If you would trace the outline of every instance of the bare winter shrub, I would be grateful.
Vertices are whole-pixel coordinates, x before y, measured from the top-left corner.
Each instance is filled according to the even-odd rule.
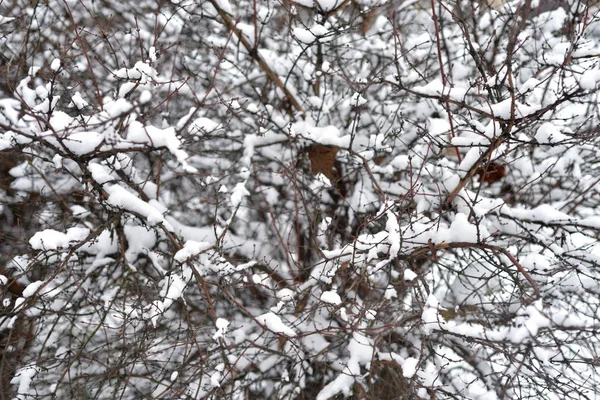
[[[313,399],[585,399],[597,397],[599,382],[600,139],[598,98],[600,33],[597,2],[580,0],[535,1],[416,0],[178,1],[16,1],[0,4],[0,286],[3,297],[0,320],[0,398]]]

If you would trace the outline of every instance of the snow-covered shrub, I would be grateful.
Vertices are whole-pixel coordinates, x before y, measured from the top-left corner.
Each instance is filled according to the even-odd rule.
[[[600,141],[598,102],[600,23],[595,2],[518,0],[505,2],[358,0],[116,2],[48,1],[1,9],[2,57],[6,60],[0,83],[0,282],[4,296],[0,318],[1,380],[5,398],[226,398],[236,399],[423,398],[514,399],[595,398],[598,388],[599,317]]]

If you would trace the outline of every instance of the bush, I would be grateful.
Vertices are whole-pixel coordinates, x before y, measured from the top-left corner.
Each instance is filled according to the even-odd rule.
[[[2,398],[54,398],[399,399],[518,399],[593,398],[598,389],[600,261],[600,140],[598,103],[600,24],[596,2],[580,0],[534,1],[419,0],[175,1],[105,2],[17,0],[1,9],[2,53],[0,115],[0,281],[4,296],[0,326]]]

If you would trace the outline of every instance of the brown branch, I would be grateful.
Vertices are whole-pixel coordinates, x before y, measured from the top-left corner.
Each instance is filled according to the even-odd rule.
[[[517,269],[525,278],[534,290],[535,297],[539,297],[539,287],[531,276],[514,256],[509,251],[502,247],[494,245],[482,243],[453,242],[455,243],[442,243],[435,245],[431,243],[414,251],[410,255],[410,257],[415,257],[424,253],[431,252],[434,257],[436,257],[435,252],[440,249],[465,248],[477,248],[490,250],[495,253],[500,253],[506,256]]]
[[[224,22],[228,29],[234,33],[245,48],[250,56],[260,67],[266,74],[268,79],[272,81],[285,95],[292,105],[299,113],[304,114],[304,111],[300,103],[285,85],[274,71],[271,69],[260,55],[257,49],[257,42],[254,47],[236,26],[236,24],[227,12],[224,11],[219,5],[216,0],[209,0],[209,1],[217,11],[219,15]]]
[[[496,138],[488,148],[471,167],[467,173],[459,182],[456,186],[448,195],[445,202],[445,205],[448,209],[454,200],[458,194],[477,173],[480,168],[483,161],[487,159],[491,159],[493,152],[501,145],[504,140],[505,136],[500,136]]]

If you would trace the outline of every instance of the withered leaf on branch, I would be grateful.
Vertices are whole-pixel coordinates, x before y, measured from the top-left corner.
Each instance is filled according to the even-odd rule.
[[[340,148],[335,146],[330,146],[318,144],[314,144],[309,148],[308,153],[311,164],[311,173],[315,176],[321,173],[327,177],[332,183],[339,180],[340,176],[340,172],[335,167],[336,156]]]
[[[480,167],[476,172],[479,176],[479,182],[485,182],[491,184],[500,181],[506,174],[506,166],[498,162],[493,161],[489,163]]]

